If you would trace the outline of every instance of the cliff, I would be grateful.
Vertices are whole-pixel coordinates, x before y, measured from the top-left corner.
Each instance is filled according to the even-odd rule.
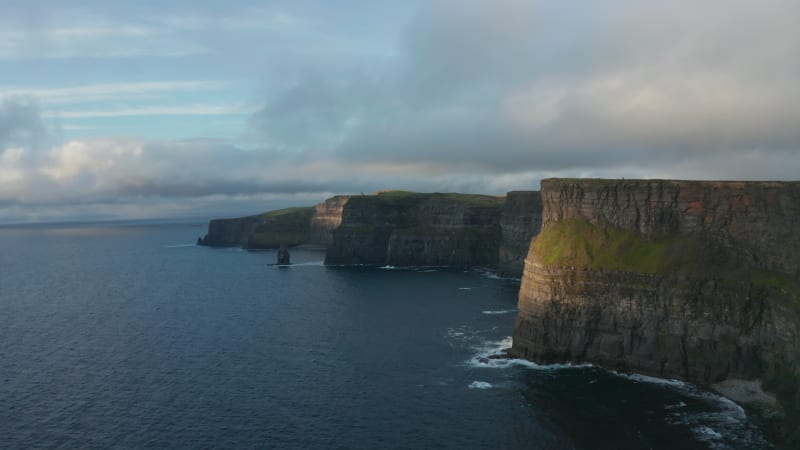
[[[340,225],[333,233],[333,240],[327,251],[325,263],[329,265],[349,265],[353,264],[415,266],[472,266],[497,267],[500,238],[500,213],[505,200],[501,197],[459,194],[423,194],[395,191],[369,196],[354,196],[344,205]]]
[[[434,193],[430,194],[390,191],[368,196],[335,196],[310,208],[290,208],[242,218],[211,220],[207,236],[198,240],[198,244],[218,247],[237,246],[248,248],[276,248],[282,245],[310,244],[324,246],[328,249],[325,263],[334,265],[463,266],[478,266],[496,269],[504,276],[520,277],[530,238],[540,231],[542,206],[540,192],[528,191],[509,192],[506,198],[480,195]]]
[[[327,247],[333,243],[333,231],[338,228],[342,221],[343,210],[351,196],[338,195],[328,199],[318,204],[314,208],[314,213],[311,219],[310,224],[308,243]]]
[[[538,362],[590,362],[615,369],[678,378],[705,385],[731,379],[761,380],[766,389],[776,394],[787,416],[783,427],[790,442],[800,439],[800,243],[800,183],[639,180],[548,180],[542,181],[542,231],[531,243],[522,280],[512,353]]]
[[[207,236],[198,239],[198,244],[216,247],[223,247],[238,246],[255,249],[278,248],[281,244],[289,246],[296,245],[308,241],[310,230],[310,222],[314,209],[309,207],[303,208],[290,208],[273,211],[257,215],[231,219],[215,219],[210,221]]]
[[[523,274],[524,260],[527,255],[530,242],[540,231],[542,218],[542,210],[541,193],[537,191],[513,191],[507,193],[506,200],[500,218],[501,239],[498,258],[498,274],[501,276],[518,278]]]

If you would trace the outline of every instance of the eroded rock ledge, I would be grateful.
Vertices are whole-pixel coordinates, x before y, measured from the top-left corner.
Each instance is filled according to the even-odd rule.
[[[512,353],[539,362],[590,362],[614,369],[682,379],[708,386],[729,379],[762,380],[766,390],[775,393],[787,416],[783,428],[791,443],[800,440],[800,215],[800,183],[667,181],[663,180],[577,180],[551,179],[542,181],[543,222],[541,233],[534,239],[525,262]]]

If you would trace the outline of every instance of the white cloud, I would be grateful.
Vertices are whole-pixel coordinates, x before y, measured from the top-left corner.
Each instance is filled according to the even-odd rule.
[[[380,31],[391,19],[379,15],[387,6],[375,6],[371,16],[317,4],[292,9],[199,6],[182,15],[188,3],[172,6],[159,20],[148,7],[112,5],[97,13],[54,14],[29,32],[21,29],[23,21],[0,20],[7,30],[0,33],[0,58],[181,54],[209,51],[203,58],[189,58],[190,70],[264,77],[266,103],[252,118],[251,152],[219,141],[102,138],[51,144],[41,118],[85,119],[154,116],[232,116],[252,113],[247,107],[207,95],[182,101],[195,91],[216,95],[239,82],[210,80],[99,84],[67,87],[5,86],[0,94],[38,97],[47,110],[43,115],[34,104],[21,101],[0,108],[0,200],[30,205],[75,204],[150,203],[207,205],[206,198],[285,198],[391,188],[499,193],[509,189],[534,189],[542,176],[572,176],[776,179],[796,178],[800,170],[800,57],[800,3],[794,0],[756,0],[559,2],[516,0],[473,1],[437,0],[425,2],[391,49]],[[214,119],[235,122],[237,116]]]
[[[249,108],[237,105],[223,105],[191,104],[189,105],[167,106],[155,106],[121,107],[116,109],[87,111],[68,110],[50,111],[44,113],[44,117],[55,117],[67,119],[102,118],[117,117],[152,116],[199,116],[222,115],[247,115],[255,112],[253,108]]]
[[[29,16],[26,21],[0,20],[4,28],[0,33],[0,60],[60,59],[73,58],[117,58],[143,56],[184,56],[203,53],[207,51],[205,47],[180,36],[165,27],[155,27],[144,23],[136,24],[126,23],[124,18],[115,19],[74,8],[59,14],[47,15],[32,20]]]
[[[640,2],[614,0],[604,5],[563,3],[502,0],[491,2],[438,1],[430,3],[408,27],[396,65],[378,74],[352,70],[347,83],[330,82],[322,68],[318,76],[273,98],[252,124],[272,139],[283,137],[287,146],[307,135],[337,137],[319,144],[351,162],[445,164],[496,173],[535,171],[586,171],[616,173],[620,167],[639,167],[638,173],[667,173],[676,163],[702,167],[723,154],[726,159],[752,165],[749,155],[758,150],[759,155],[778,158],[800,152],[800,130],[794,123],[800,115],[800,42],[795,26],[800,19],[800,3],[788,0]],[[298,93],[314,93],[308,102]]]

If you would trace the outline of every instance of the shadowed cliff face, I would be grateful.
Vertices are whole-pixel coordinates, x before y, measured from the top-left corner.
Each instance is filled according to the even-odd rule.
[[[496,267],[500,234],[499,217],[504,200],[498,197],[458,194],[421,194],[402,192],[388,192],[373,196],[356,196],[351,198],[344,207],[340,227],[333,232],[333,243],[328,247],[325,264],[336,265],[363,264],[373,265],[424,266],[473,266]]]
[[[521,278],[524,265],[524,260],[527,255],[531,239],[540,232],[542,217],[542,205],[540,191],[513,191],[507,193],[506,202],[503,208],[500,219],[501,237],[501,242],[499,250],[498,271],[500,276]]]
[[[291,246],[306,242],[309,238],[309,225],[313,212],[313,208],[288,208],[258,215],[229,219],[215,219],[210,221],[208,234],[197,242],[198,244],[216,247],[225,247],[238,246],[256,249],[277,248],[281,245]]]
[[[800,281],[800,183],[659,181],[557,180],[542,181],[543,229],[531,244],[523,276],[512,352],[539,362],[586,361],[617,369],[680,378],[706,385],[730,378],[763,379],[766,388],[776,393],[786,410],[789,429],[800,423]]]

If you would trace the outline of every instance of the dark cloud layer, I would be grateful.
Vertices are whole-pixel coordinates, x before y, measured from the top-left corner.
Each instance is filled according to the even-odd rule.
[[[613,2],[602,6],[504,0],[497,2],[433,2],[408,27],[401,43],[398,65],[371,77],[355,71],[348,82],[325,83],[324,73],[284,93],[255,116],[265,134],[277,136],[300,117],[311,119],[302,128],[305,135],[339,136],[314,143],[347,161],[396,163],[434,163],[479,167],[491,172],[589,170],[638,167],[648,174],[681,162],[713,163],[716,158],[742,159],[756,151],[777,157],[796,154],[800,148],[800,132],[794,123],[800,115],[800,86],[796,82],[800,41],[792,24],[800,15],[796,1],[745,2]],[[292,101],[300,91],[308,96],[302,104]]]

